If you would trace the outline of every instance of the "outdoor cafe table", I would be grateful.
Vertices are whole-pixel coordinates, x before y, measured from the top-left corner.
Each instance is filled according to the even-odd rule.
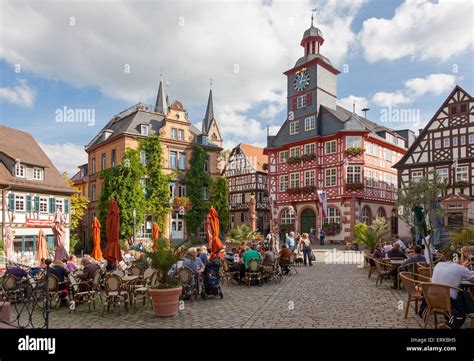
[[[138,276],[127,275],[122,277],[122,280],[127,291],[129,296],[130,302],[132,302],[133,298],[133,289],[134,285],[133,281],[137,280],[140,277]]]

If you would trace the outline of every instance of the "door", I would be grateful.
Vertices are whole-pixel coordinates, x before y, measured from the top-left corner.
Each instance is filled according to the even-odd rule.
[[[182,219],[173,219],[172,222],[172,235],[171,235],[173,240],[180,240],[184,238],[184,223]]]
[[[306,209],[302,212],[301,217],[301,233],[306,233],[310,234],[312,229],[316,229],[316,217],[315,212],[311,209]]]

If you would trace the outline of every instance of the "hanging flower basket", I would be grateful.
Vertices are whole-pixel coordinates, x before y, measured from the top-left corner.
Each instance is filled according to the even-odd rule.
[[[355,156],[362,155],[365,151],[365,149],[361,147],[350,147],[346,149],[346,154],[349,156]]]
[[[358,192],[363,190],[364,188],[364,184],[360,182],[355,182],[357,183],[347,183],[345,187],[347,192]]]
[[[291,157],[287,159],[287,163],[291,165],[295,164],[299,164],[301,162],[301,158],[299,157]]]
[[[308,161],[312,161],[316,159],[316,155],[313,153],[311,154],[305,154],[301,156],[301,160],[304,162]]]
[[[341,226],[340,223],[324,223],[322,226],[322,228],[326,234],[327,235],[329,236],[338,234],[341,230]]]

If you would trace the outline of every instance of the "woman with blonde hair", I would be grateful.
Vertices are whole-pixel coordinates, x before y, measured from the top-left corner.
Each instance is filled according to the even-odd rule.
[[[300,242],[300,246],[303,252],[303,256],[304,266],[307,266],[307,262],[308,264],[309,262],[309,266],[312,266],[312,258],[311,260],[312,255],[312,251],[311,244],[308,233],[303,233],[301,236]],[[308,262],[307,261],[308,258]]]

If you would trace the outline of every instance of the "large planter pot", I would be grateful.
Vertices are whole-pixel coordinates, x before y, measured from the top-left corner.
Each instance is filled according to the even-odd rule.
[[[149,289],[148,291],[151,297],[155,316],[163,317],[172,316],[176,315],[178,310],[179,299],[182,293],[182,287],[177,288],[163,289]]]

